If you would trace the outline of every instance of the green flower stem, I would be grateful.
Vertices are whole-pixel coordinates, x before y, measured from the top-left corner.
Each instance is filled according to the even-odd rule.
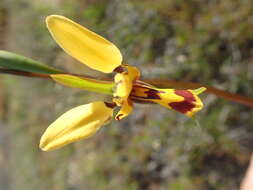
[[[98,80],[85,78],[85,83],[88,91],[90,91],[104,94],[113,95],[113,91],[115,84],[114,82],[110,82],[106,81]]]
[[[30,72],[22,71],[11,69],[0,68],[0,74],[7,74],[21,76],[27,77],[40,78],[51,78],[49,74],[34,73]]]
[[[99,80],[92,78],[84,76],[67,73],[55,74],[45,74],[29,72],[16,70],[12,69],[8,69],[0,68],[0,73],[5,74],[9,74],[19,76],[48,79],[53,79],[57,82],[63,85],[74,88],[78,88],[80,89],[103,94],[113,95],[113,90],[115,83],[112,81],[103,80]]]
[[[99,93],[112,95],[113,94],[113,90],[115,83],[111,81],[106,81],[94,79],[89,78],[75,75],[69,74],[52,74],[54,75],[50,75],[55,81],[63,85],[74,88],[78,88],[84,90],[95,92]]]

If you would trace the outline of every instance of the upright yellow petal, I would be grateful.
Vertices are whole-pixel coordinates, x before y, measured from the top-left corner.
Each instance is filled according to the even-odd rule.
[[[116,89],[113,95],[114,97],[114,102],[118,104],[119,106],[121,105],[123,101],[127,100],[130,93],[132,89],[132,82],[128,75],[119,73],[117,73],[114,78],[115,83],[116,85]]]
[[[80,25],[65,17],[57,15],[48,16],[46,20],[47,26],[51,34],[56,41],[67,53],[88,66],[93,69],[106,73],[112,72],[115,68],[121,64],[122,60],[122,56],[118,48],[113,44],[107,40],[95,33]]]
[[[48,127],[42,137],[40,141],[40,148],[45,151],[47,151],[59,148],[67,144],[83,139],[87,138],[95,134],[100,127],[111,119],[113,114],[113,109],[109,106],[108,106],[103,102],[94,102],[89,104],[79,106],[72,109],[68,111],[61,116]]]
[[[114,97],[114,102],[118,104],[119,106],[124,102],[122,101],[127,101],[128,98],[130,93],[132,90],[132,88],[134,81],[138,80],[140,76],[140,72],[139,71],[136,67],[126,65],[122,66],[124,67],[128,70],[121,73],[117,73],[114,78],[114,81],[116,85],[116,89],[113,95]]]

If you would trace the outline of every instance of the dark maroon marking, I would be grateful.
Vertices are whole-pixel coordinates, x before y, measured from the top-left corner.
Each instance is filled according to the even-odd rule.
[[[192,93],[186,90],[175,90],[175,94],[176,94],[185,98],[186,101],[195,102],[196,101]]]
[[[130,101],[131,99],[134,103],[145,104],[155,104],[155,103],[144,99],[144,100],[139,97],[135,96],[130,96]]]
[[[146,98],[149,99],[161,99],[159,95],[157,94],[162,92],[160,91],[159,91],[152,89],[148,89],[150,90],[143,92],[148,95],[147,96]]]
[[[143,93],[147,95],[147,97],[132,95],[130,95],[137,98],[148,99],[161,99],[159,95],[157,94],[160,93],[165,93],[164,91],[160,91],[153,89],[149,87],[144,86],[134,85],[133,89],[132,88],[132,93],[136,92],[135,91],[134,89],[136,88],[140,88],[148,90],[143,92]]]
[[[116,107],[116,103],[114,103],[104,102],[104,104],[108,107],[114,109],[112,108]]]
[[[184,114],[188,112],[189,111],[191,111],[195,106],[194,102],[196,101],[196,100],[191,92],[190,92],[186,90],[175,90],[175,94],[179,95],[180,96],[184,97],[185,100],[180,102],[173,102],[168,104],[171,108],[175,110]]]
[[[123,116],[123,114],[118,114],[120,115],[116,116],[116,120],[119,121],[121,116]]]
[[[152,87],[150,88],[154,87],[154,86],[139,80],[136,80],[134,84],[134,85],[139,86],[148,87]]]
[[[187,112],[192,110],[195,106],[196,105],[191,102],[185,101],[185,100],[181,102],[177,102],[169,103],[169,106],[173,109],[184,114],[187,113]]]
[[[130,94],[131,99],[132,98],[139,99],[149,100],[158,99],[162,99],[156,94],[152,96],[153,97],[149,96],[146,92],[143,92],[147,94],[147,97],[134,95]],[[161,93],[163,93],[162,91]]]
[[[138,89],[139,88],[150,90],[157,91],[155,92],[162,93],[166,93],[163,91],[159,91],[155,89],[154,89],[150,86],[136,85],[135,83],[133,86],[133,89],[136,88]]]
[[[120,66],[116,67],[113,71],[113,72],[122,73],[126,71],[126,69],[124,67]]]
[[[135,84],[134,83],[133,88],[138,88],[147,89],[148,90],[152,88],[148,86],[139,85]]]

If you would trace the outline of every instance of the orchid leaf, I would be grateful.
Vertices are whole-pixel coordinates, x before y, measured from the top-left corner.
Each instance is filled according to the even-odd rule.
[[[63,72],[59,70],[41,63],[37,61],[31,59],[14,53],[6,51],[0,50],[0,66],[1,68],[17,70],[19,71],[32,72],[44,74],[52,74],[63,73]]]

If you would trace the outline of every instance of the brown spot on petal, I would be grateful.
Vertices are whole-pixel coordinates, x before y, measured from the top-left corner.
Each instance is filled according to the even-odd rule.
[[[114,103],[104,102],[104,104],[108,107],[114,109],[112,108],[116,107],[116,103]]]
[[[144,86],[134,85],[131,93],[131,96],[136,98],[149,99],[161,99],[161,97],[157,94],[162,93],[166,93],[163,91],[159,91],[155,89],[150,88],[152,87]],[[138,92],[136,92],[136,88],[137,90],[138,88],[140,89],[144,89],[146,90],[142,90],[144,94],[148,95],[144,97],[145,96],[139,96],[134,94],[137,93],[138,95]]]
[[[155,103],[146,99],[142,99],[138,97],[130,96],[131,101],[135,102],[133,103],[146,104],[155,104]]]
[[[115,119],[118,121],[122,119],[120,118],[124,115],[122,114],[118,114]]]
[[[195,106],[195,104],[191,102],[185,101],[185,100],[181,102],[177,102],[169,103],[169,106],[173,109],[184,114],[187,113],[187,112],[192,110]]]
[[[190,91],[186,90],[175,90],[175,94],[176,94],[185,98],[186,102],[187,101],[193,102],[196,101],[193,95]]]
[[[184,90],[175,90],[175,94],[179,95],[180,96],[184,97],[185,100],[180,102],[175,102],[169,103],[169,106],[173,109],[184,114],[188,112],[189,111],[190,111],[195,107],[195,103],[194,102],[196,101],[193,95],[190,91]]]
[[[126,71],[126,69],[124,67],[120,66],[117,67],[112,71],[118,73],[122,73]]]
[[[147,99],[161,99],[159,95],[158,94],[158,93],[162,93],[162,91],[158,91],[153,89],[149,89],[149,90],[144,92],[146,95],[147,93]]]

